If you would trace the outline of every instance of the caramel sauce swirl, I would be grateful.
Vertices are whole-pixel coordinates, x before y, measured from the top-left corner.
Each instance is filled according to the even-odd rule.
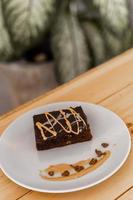
[[[72,125],[68,119],[67,120],[66,114],[63,110],[59,110],[60,114],[62,115],[64,120],[65,120],[66,126],[66,127],[58,120],[50,113],[48,112],[45,113],[45,115],[50,125],[50,127],[47,127],[46,125],[39,122],[36,122],[36,125],[40,131],[41,135],[43,139],[43,140],[47,140],[48,136],[47,138],[44,132],[44,130],[45,130],[52,134],[52,138],[53,137],[57,135],[57,133],[54,128],[55,125],[58,124],[59,124],[62,129],[67,133],[72,133],[78,135],[80,131],[79,126],[79,122],[81,122],[81,120],[86,127],[86,122],[84,120],[80,115],[80,114],[76,112],[73,108],[68,108],[67,111],[68,109],[71,113],[71,114],[75,119],[75,121],[77,125],[77,130],[75,131],[72,129]],[[53,119],[54,123],[54,125],[51,123],[50,118]]]
[[[82,160],[78,162],[71,165],[72,164],[66,164],[66,163],[49,166],[47,169],[42,170],[40,174],[41,177],[50,181],[64,181],[78,178],[83,176],[90,172],[94,171],[95,170],[99,167],[110,157],[111,153],[110,151],[106,151],[98,161],[93,165],[89,165],[89,164],[91,160],[90,159]],[[74,171],[74,168],[77,166],[82,166],[82,170],[80,171]],[[67,171],[71,174],[67,176],[61,176],[61,175],[64,171]],[[60,174],[60,176],[48,176],[49,172],[54,172],[54,174]],[[45,175],[44,173],[45,171]]]

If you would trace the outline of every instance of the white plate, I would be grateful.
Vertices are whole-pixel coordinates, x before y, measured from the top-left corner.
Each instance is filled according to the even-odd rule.
[[[6,176],[16,183],[24,187],[41,192],[58,193],[66,192],[75,191],[87,188],[95,185],[103,181],[108,178],[116,172],[123,164],[127,158],[131,147],[131,141],[129,132],[125,124],[117,115],[101,106],[91,104],[82,102],[61,102],[40,107],[29,111],[21,116],[10,125],[4,132],[1,137],[0,144],[0,162],[2,171],[4,172]],[[51,150],[37,151],[35,146],[35,142],[32,117],[35,114],[43,113],[45,111],[50,111],[68,107],[71,106],[76,106],[81,105],[83,109],[87,116],[93,135],[92,141],[82,142],[84,143],[75,144],[64,147],[56,148]],[[39,175],[39,170],[47,167],[52,164],[63,163],[73,163],[80,160],[85,159],[93,155],[96,148],[103,150],[103,148],[101,145],[102,142],[110,143],[108,149],[112,152],[110,158],[101,166],[92,172],[80,178],[72,180],[60,182],[53,182],[46,180],[42,179]]]

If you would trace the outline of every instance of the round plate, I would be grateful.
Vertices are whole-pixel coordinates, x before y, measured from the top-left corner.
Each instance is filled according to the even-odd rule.
[[[4,172],[6,176],[16,183],[24,187],[34,190],[42,192],[57,193],[70,192],[79,190],[87,188],[95,185],[103,181],[108,178],[116,172],[123,164],[127,158],[131,147],[131,140],[129,132],[124,122],[115,114],[109,110],[101,106],[91,104],[82,102],[61,102],[43,106],[29,111],[18,118],[5,130],[1,137],[0,144],[0,162],[2,171]],[[51,111],[66,108],[70,106],[82,106],[84,111],[87,116],[88,122],[90,125],[93,136],[93,140],[85,142],[66,146],[49,150],[39,151],[36,150],[35,142],[32,115],[42,113],[46,111]],[[84,176],[73,180],[59,182],[54,182],[46,180],[41,178],[39,174],[39,170],[43,169],[51,165],[61,163],[73,163],[90,157],[95,155],[95,149],[105,150],[107,149],[111,151],[111,156],[100,167]],[[100,145],[105,142],[110,144],[106,149]]]

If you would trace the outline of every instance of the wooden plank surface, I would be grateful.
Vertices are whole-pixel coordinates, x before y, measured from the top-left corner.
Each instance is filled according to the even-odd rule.
[[[131,188],[129,189],[131,190],[129,190],[124,193],[119,197],[115,200],[132,200],[133,198],[133,187]]]
[[[116,198],[126,190],[132,186],[133,184],[133,172],[132,174],[133,166],[133,151],[132,149],[129,156],[127,161],[121,169],[114,175],[109,179],[102,183],[92,188],[84,190],[79,192],[66,194],[60,194],[52,195],[48,194],[46,195],[34,192],[32,192],[22,198],[22,200],[26,200],[30,199],[35,200],[35,199],[44,200],[42,199],[49,200],[74,200],[72,199],[80,200],[82,196],[85,200],[89,200],[91,196],[91,200],[112,200]],[[128,96],[126,99],[122,98],[121,99],[125,102],[122,102],[123,106],[123,109],[118,111],[117,114],[121,113],[120,114],[120,115],[126,122],[131,123],[133,120],[133,110],[131,110],[125,113],[125,111],[123,112],[122,110],[126,110],[126,108],[133,108],[133,102],[128,102]],[[112,108],[112,110],[116,111],[119,107],[119,99],[120,95],[125,97],[126,92],[126,88],[119,93],[114,95],[103,103],[101,104],[105,106],[105,107],[109,107],[111,102]],[[128,87],[128,91],[130,91],[131,87],[130,90]],[[132,94],[132,99],[133,97],[133,92]],[[133,126],[129,128],[133,128]],[[98,192],[96,191],[100,191],[100,193]],[[133,84],[132,87],[133,89]],[[116,106],[116,110],[115,109]]]
[[[46,95],[42,96],[35,100],[25,105],[21,106],[15,110],[6,115],[2,116],[0,120],[0,130],[1,132],[6,128],[9,123],[22,113],[34,107],[45,104],[51,102],[70,100],[80,100],[88,102],[98,103],[112,110],[122,117],[126,123],[133,123],[133,50],[131,50],[93,70],[82,75],[69,83],[62,86],[58,88]],[[121,169],[114,175],[109,179],[102,183],[92,188],[77,192],[66,194],[46,194],[30,191],[19,186],[14,183],[5,177],[1,171],[0,174],[0,200],[12,200],[16,199],[27,200],[33,199],[54,200],[71,200],[84,198],[86,200],[113,200],[118,198],[120,199],[126,195],[125,191],[127,191],[128,197],[133,196],[132,188],[133,184],[133,150],[131,150],[130,154],[127,161]],[[130,124],[131,137],[133,137],[133,125]]]

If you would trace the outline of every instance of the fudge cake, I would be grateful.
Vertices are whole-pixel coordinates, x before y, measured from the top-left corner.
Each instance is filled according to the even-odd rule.
[[[35,137],[37,150],[44,150],[68,145],[81,142],[87,141],[92,139],[92,136],[89,125],[87,122],[87,119],[85,114],[81,106],[77,106],[79,107],[69,107],[69,108],[56,111],[41,113],[43,114],[34,115],[33,118],[34,123]]]

